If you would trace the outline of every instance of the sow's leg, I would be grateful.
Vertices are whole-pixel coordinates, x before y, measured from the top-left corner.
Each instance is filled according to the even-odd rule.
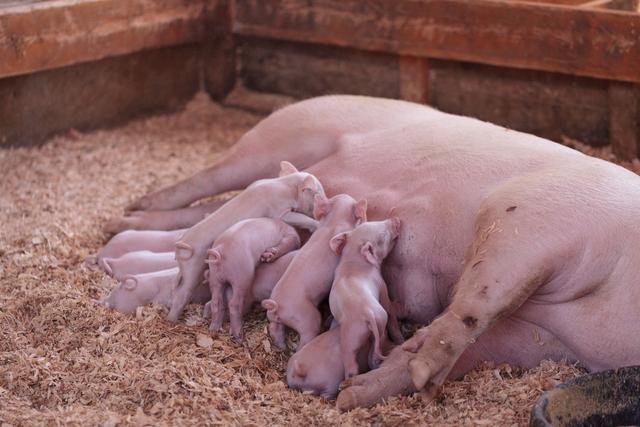
[[[204,197],[242,189],[258,179],[268,178],[277,176],[280,162],[286,160],[292,163],[299,169],[304,169],[316,163],[335,151],[337,144],[336,130],[325,128],[321,123],[311,128],[302,128],[296,125],[297,117],[305,112],[292,106],[268,117],[242,136],[238,142],[224,153],[213,166],[169,187],[144,196],[129,205],[127,210],[168,210],[183,207]]]
[[[194,225],[200,221],[207,215],[215,211],[227,201],[225,200],[216,200],[201,205],[165,211],[133,211],[122,217],[114,218],[107,222],[103,230],[109,234],[116,234],[123,230],[171,230],[188,228]]]
[[[359,406],[370,406],[387,397],[422,390],[429,397],[433,397],[450,372],[456,362],[468,346],[497,320],[508,316],[520,306],[542,285],[548,281],[571,252],[572,236],[558,232],[557,216],[552,219],[547,211],[530,215],[524,206],[514,209],[494,203],[493,213],[486,211],[477,218],[474,240],[469,252],[464,270],[455,287],[455,293],[450,304],[443,313],[428,326],[421,329],[409,340],[392,351],[380,368],[346,381],[337,401],[338,408],[346,410]],[[565,230],[571,226],[564,224]]]

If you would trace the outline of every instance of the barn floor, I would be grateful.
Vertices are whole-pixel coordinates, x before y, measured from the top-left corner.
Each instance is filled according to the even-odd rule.
[[[283,380],[287,355],[269,346],[263,314],[250,315],[246,346],[236,345],[225,332],[211,340],[199,307],[191,306],[178,326],[165,322],[165,309],[147,306],[133,318],[93,305],[90,299],[104,296],[115,282],[103,274],[81,268],[84,257],[96,251],[106,239],[100,228],[135,197],[183,178],[208,165],[221,149],[229,145],[262,117],[213,103],[200,93],[183,112],[136,121],[118,129],[82,134],[72,131],[37,148],[0,149],[0,302],[0,425],[167,425],[171,424],[314,425],[339,424],[526,425],[532,404],[545,389],[580,374],[581,370],[571,365],[548,362],[533,370],[487,364],[458,381],[447,383],[437,401],[428,404],[415,397],[392,398],[387,404],[340,414],[331,402],[288,390]],[[595,153],[609,159],[606,149]]]

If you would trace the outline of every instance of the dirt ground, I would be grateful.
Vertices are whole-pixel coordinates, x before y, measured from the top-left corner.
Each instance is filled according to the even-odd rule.
[[[148,307],[129,317],[92,304],[91,299],[104,296],[116,282],[102,273],[81,268],[84,257],[96,251],[106,240],[101,228],[108,218],[121,213],[122,208],[135,197],[189,175],[210,163],[221,149],[229,145],[262,117],[213,103],[200,93],[183,112],[136,121],[117,129],[54,138],[42,147],[0,149],[0,337],[0,425],[172,425],[176,424],[291,425],[419,425],[526,425],[533,403],[544,390],[583,372],[570,364],[547,362],[532,370],[486,364],[458,381],[447,383],[436,402],[424,402],[418,397],[397,397],[375,407],[340,414],[331,402],[287,389],[283,376],[288,355],[270,346],[263,313],[250,314],[245,346],[236,345],[225,332],[211,340],[199,306],[190,306],[179,325],[166,323],[164,307]],[[611,160],[609,149],[593,150],[571,141],[566,142]],[[627,165],[638,171],[638,164]]]

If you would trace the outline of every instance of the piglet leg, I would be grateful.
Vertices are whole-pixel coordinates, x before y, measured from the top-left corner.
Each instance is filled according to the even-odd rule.
[[[209,304],[211,318],[209,330],[214,331],[218,331],[221,327],[224,321],[226,308],[226,304],[224,304],[224,295],[226,283],[216,278],[212,278],[210,274],[209,284],[211,295],[211,300]]]
[[[296,351],[300,350],[310,341],[320,334],[322,322],[322,317],[320,312],[312,303],[308,303],[303,307],[298,307],[299,312],[304,313],[304,315],[294,321],[291,322],[292,328],[298,332],[300,336]]]
[[[284,236],[282,240],[275,246],[268,249],[260,256],[260,261],[269,263],[273,262],[282,256],[300,247],[300,240],[296,232],[292,234]]]
[[[318,225],[318,221],[303,214],[298,212],[290,211],[284,214],[280,219],[284,222],[294,227],[307,230],[313,233],[317,229]]]
[[[285,336],[285,325],[279,322],[271,321],[269,324],[269,333],[274,343],[278,348],[282,350],[286,350],[287,348]]]
[[[243,315],[245,311],[246,300],[249,296],[254,276],[252,271],[235,278],[231,284],[234,293],[228,303],[229,307],[230,325],[230,329],[232,334],[237,341],[243,341]]]
[[[358,355],[360,351],[367,343],[370,336],[370,331],[366,323],[362,322],[350,322],[340,325],[340,343],[345,375],[347,379],[359,374],[359,370]]]
[[[398,321],[397,316],[395,304],[390,300],[388,293],[388,289],[386,285],[387,284],[383,284],[380,291],[380,302],[382,306],[387,313],[388,314],[387,327],[390,336],[392,340],[395,344],[401,344],[404,342],[404,338],[401,332]]]

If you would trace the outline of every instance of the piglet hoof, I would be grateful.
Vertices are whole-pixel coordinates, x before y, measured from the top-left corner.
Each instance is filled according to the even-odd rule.
[[[122,283],[121,285],[124,289],[131,290],[135,289],[138,283],[138,279],[133,275],[127,275],[122,279]]]
[[[244,342],[244,334],[241,330],[240,332],[234,333],[232,331],[232,334],[236,342],[236,343],[241,344]]]
[[[204,305],[202,317],[205,319],[207,319],[211,317],[211,302],[208,302]]]
[[[342,390],[338,396],[336,404],[339,410],[346,411],[358,407],[367,407],[372,406],[386,398],[396,395],[404,395],[415,391],[410,374],[407,368],[409,360],[409,354],[405,352],[400,348],[395,348],[380,368],[352,378],[348,380],[341,386]]]
[[[278,254],[278,250],[275,248],[271,248],[269,249],[268,249],[264,252],[263,253],[260,258],[260,261],[264,263],[268,263],[272,262],[276,259]]]
[[[175,259],[179,261],[186,261],[192,258],[193,254],[194,254],[194,250],[191,245],[185,242],[181,241],[176,243],[175,248]]]
[[[272,344],[276,346],[279,350],[286,351],[288,350],[288,347],[285,340],[283,338],[282,340],[271,337],[271,340]]]
[[[97,270],[99,267],[98,260],[98,256],[96,255],[91,255],[86,257],[82,266],[90,270]]]
[[[223,324],[223,319],[220,318],[222,317],[218,312],[214,310],[215,311],[211,311],[211,319],[212,319],[210,323],[209,329],[211,332],[215,332],[217,333],[221,328]]]

